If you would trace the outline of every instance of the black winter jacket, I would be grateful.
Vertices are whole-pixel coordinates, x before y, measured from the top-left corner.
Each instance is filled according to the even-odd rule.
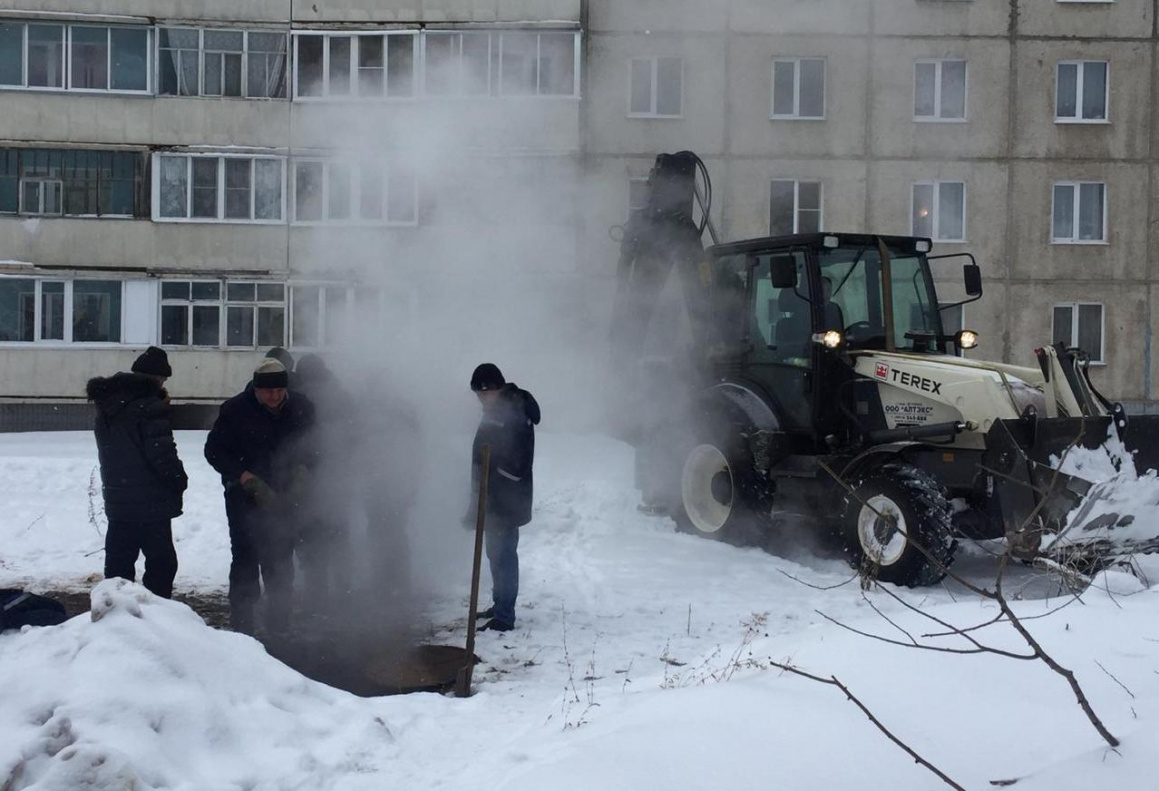
[[[481,449],[485,444],[491,447],[487,513],[504,526],[523,526],[531,520],[533,492],[534,428],[541,420],[540,408],[533,396],[509,382],[504,386],[496,403],[485,411],[477,430],[473,445],[472,482],[477,491],[482,460]]]
[[[143,375],[122,372],[108,378],[98,377],[87,382],[86,392],[89,400],[94,402],[97,412],[94,428],[98,450],[106,514],[110,519],[130,521],[158,521],[171,519],[182,514],[182,497],[189,480],[178,456],[172,432],[169,407],[165,391],[159,382]]]
[[[315,410],[308,398],[299,392],[291,392],[282,408],[276,415],[261,405],[250,383],[243,392],[223,403],[205,444],[205,458],[221,475],[227,494],[235,490],[240,491],[239,477],[246,470],[262,479],[276,491],[284,490],[289,484],[293,469],[297,465],[313,466],[312,450],[309,446],[309,431],[313,425]]]

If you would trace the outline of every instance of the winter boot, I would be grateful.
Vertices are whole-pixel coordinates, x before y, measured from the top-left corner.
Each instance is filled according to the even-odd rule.
[[[507,632],[514,629],[514,625],[500,621],[496,619],[492,619],[479,628],[479,631],[488,631]]]

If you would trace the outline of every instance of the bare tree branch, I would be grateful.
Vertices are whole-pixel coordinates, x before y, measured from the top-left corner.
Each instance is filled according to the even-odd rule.
[[[808,582],[788,573],[781,569],[776,569],[779,573],[805,586],[816,590],[827,591],[842,587],[850,583],[859,577],[859,574],[855,573],[842,582],[827,586],[823,586]]]
[[[827,679],[807,672],[788,664],[778,663],[770,659],[770,664],[783,670],[819,683],[836,687],[843,692],[848,700],[855,704],[882,733],[905,752],[919,764],[925,767],[950,787],[961,791],[965,791],[964,787],[960,785],[939,769],[920,755],[885,727],[883,723],[844,685],[835,676],[831,676]]]
[[[1109,677],[1125,691],[1132,699],[1136,699],[1136,697],[1132,691],[1127,687],[1115,676],[1111,673],[1097,660],[1095,660],[1095,664]]]

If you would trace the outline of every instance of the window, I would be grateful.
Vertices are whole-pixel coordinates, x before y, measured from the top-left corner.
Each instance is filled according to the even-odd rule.
[[[121,339],[121,316],[122,282],[114,280],[75,280],[72,285],[72,342],[92,342],[119,343]]]
[[[0,86],[10,88],[65,89],[65,48],[66,27],[62,25],[15,22],[0,23]]]
[[[423,36],[424,60],[424,90],[429,95],[450,95],[473,96],[487,95],[491,93],[491,81],[492,37],[490,33],[466,33],[430,32]]]
[[[287,37],[284,33],[168,27],[158,29],[158,91],[159,95],[264,98],[284,98],[286,94]]]
[[[911,231],[912,236],[928,237],[936,241],[951,242],[961,242],[965,240],[965,215],[966,211],[965,186],[964,182],[926,182],[914,184],[912,194]]]
[[[167,281],[161,282],[161,312],[160,343],[165,346],[217,347],[221,345],[222,285],[220,281]]]
[[[5,22],[0,24],[0,87],[148,93],[151,89],[149,70],[151,29],[146,27],[122,27]]]
[[[1092,363],[1103,363],[1105,350],[1103,345],[1104,335],[1104,308],[1102,304],[1094,303],[1063,303],[1054,306],[1052,338],[1054,342],[1061,342],[1072,348],[1080,348],[1088,354]]]
[[[0,213],[15,213],[46,216],[110,216],[127,217],[142,216],[143,208],[138,197],[143,170],[143,157],[134,152],[58,149],[0,149]]]
[[[285,285],[280,283],[248,283],[228,282],[226,286],[226,346],[250,348],[257,346],[285,346]]]
[[[569,32],[497,31],[493,32],[475,31],[466,32],[428,31],[422,35],[424,92],[436,96],[579,96],[579,33]]]
[[[379,162],[351,162],[314,160],[294,160],[294,192],[295,198],[294,221],[298,223],[345,223],[379,225],[415,225],[418,220],[417,182],[413,174],[401,167],[389,166]]]
[[[775,236],[799,233],[815,233],[820,231],[822,226],[822,183],[815,181],[775,180],[771,183],[770,218],[770,235]]]
[[[36,289],[37,281],[33,279],[0,277],[0,342],[31,342],[35,340],[36,322]]]
[[[157,154],[154,172],[154,220],[186,220],[236,222],[281,222],[284,216],[284,159],[277,157],[258,157]]]
[[[361,99],[406,98],[414,95],[417,35],[409,32],[386,34],[303,34],[295,36],[296,61],[295,98],[342,98],[353,97]]]
[[[1058,63],[1056,77],[1056,122],[1077,123],[1102,123],[1108,121],[1109,65],[1107,61],[1072,61]]]
[[[661,58],[631,59],[630,64],[629,117],[666,117],[673,118],[682,116],[683,70],[683,60],[679,58]]]
[[[145,294],[150,284],[142,280],[72,280],[11,277],[0,276],[0,342],[93,343],[116,344],[137,342],[142,339],[132,337],[132,329],[128,329],[134,316],[141,317],[141,303],[133,295],[141,296],[140,286],[145,286]],[[155,309],[155,300],[148,309]]]
[[[772,96],[772,119],[805,119],[820,120],[825,118],[825,58],[803,58],[799,59],[776,59],[773,63]]]
[[[1053,185],[1052,230],[1052,242],[1057,243],[1104,243],[1106,239],[1106,215],[1105,184],[1096,182],[1061,182]]]
[[[346,327],[345,322],[351,319],[351,302],[354,293],[347,285],[311,285],[304,284],[291,286],[291,332],[290,343],[292,347],[317,348],[335,345],[341,338]]]
[[[930,121],[965,120],[966,116],[967,74],[967,62],[963,60],[940,60],[936,61],[918,61],[915,65],[915,77],[914,110],[915,120]]]

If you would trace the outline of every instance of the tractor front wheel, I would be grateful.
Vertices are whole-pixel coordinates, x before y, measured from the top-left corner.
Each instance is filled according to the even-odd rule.
[[[887,465],[860,480],[845,500],[844,527],[844,548],[851,565],[878,580],[911,587],[930,585],[942,580],[953,561],[957,544],[953,536],[951,507],[944,489],[932,475],[912,465],[898,463]]]

